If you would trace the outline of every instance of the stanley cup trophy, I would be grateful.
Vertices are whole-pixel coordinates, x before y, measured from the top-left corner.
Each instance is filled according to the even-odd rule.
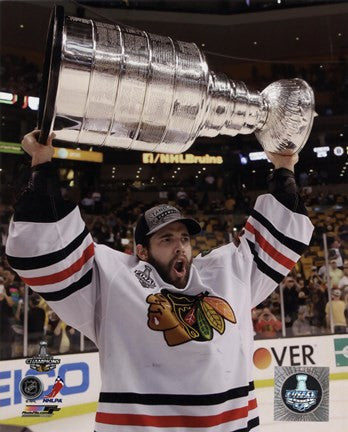
[[[231,136],[254,133],[265,150],[285,154],[293,154],[303,147],[310,133],[315,113],[313,92],[309,85],[301,79],[281,80],[273,83],[260,93],[249,91],[243,82],[233,81],[222,74],[216,74],[209,70],[204,55],[196,44],[172,40],[171,38],[152,34],[129,27],[72,17],[65,17],[63,8],[59,5],[53,11],[49,27],[38,118],[38,126],[41,130],[39,141],[45,143],[49,134],[54,132],[57,139],[74,143],[145,151],[149,152],[180,153],[186,151],[199,136],[212,137],[222,134]]]

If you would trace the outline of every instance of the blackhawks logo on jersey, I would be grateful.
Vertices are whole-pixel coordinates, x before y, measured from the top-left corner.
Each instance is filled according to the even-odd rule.
[[[150,329],[157,331],[163,331],[165,340],[169,346],[173,346],[188,342],[191,340],[200,341],[210,341],[213,337],[213,331],[223,334],[225,330],[225,320],[235,324],[236,318],[231,306],[222,298],[211,296],[206,292],[202,293],[197,296],[190,296],[172,293],[167,290],[161,290],[161,293],[149,295],[146,300],[149,305],[148,312],[148,325]]]

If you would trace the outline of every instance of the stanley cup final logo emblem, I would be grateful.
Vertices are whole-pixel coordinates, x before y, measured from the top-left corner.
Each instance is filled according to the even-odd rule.
[[[297,380],[297,385],[296,389],[286,390],[285,394],[285,398],[287,405],[292,406],[296,410],[300,412],[305,412],[311,407],[316,404],[318,396],[318,390],[311,390],[307,389],[306,383],[308,376],[305,374],[299,374],[295,376]]]
[[[329,368],[314,366],[309,367],[301,366],[275,366],[274,389],[274,420],[280,421],[325,422],[329,421]]]

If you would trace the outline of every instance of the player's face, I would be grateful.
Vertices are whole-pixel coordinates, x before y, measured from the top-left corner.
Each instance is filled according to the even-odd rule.
[[[184,288],[187,283],[192,262],[192,250],[189,233],[185,225],[179,222],[174,222],[162,228],[151,236],[148,251],[148,262],[154,266],[164,281],[173,285],[178,288]]]

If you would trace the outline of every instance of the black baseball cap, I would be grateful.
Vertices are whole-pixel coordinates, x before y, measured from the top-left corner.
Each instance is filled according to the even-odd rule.
[[[137,224],[135,231],[135,244],[144,244],[144,239],[148,236],[155,233],[160,229],[169,224],[175,222],[181,222],[186,226],[189,234],[194,235],[200,233],[201,227],[197,221],[193,219],[184,217],[177,208],[164,204],[150,208],[142,215]]]

